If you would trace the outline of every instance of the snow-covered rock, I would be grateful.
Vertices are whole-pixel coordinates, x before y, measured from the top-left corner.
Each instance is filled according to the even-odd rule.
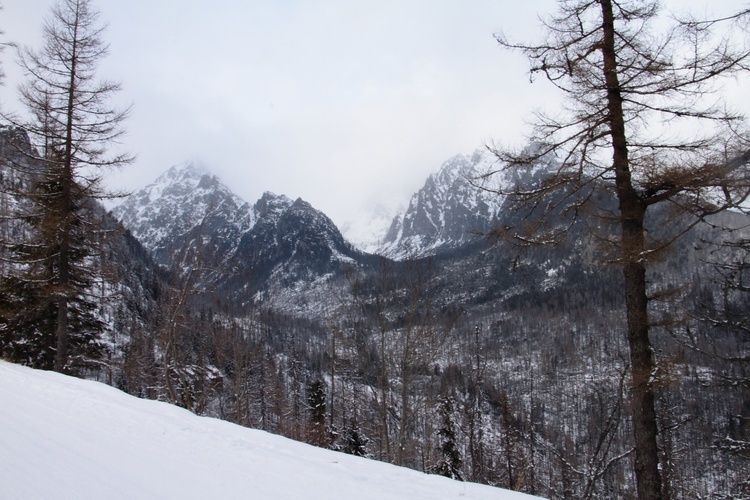
[[[252,206],[237,196],[202,165],[192,162],[171,167],[150,185],[127,197],[123,203],[114,208],[112,212],[151,253],[160,264],[170,264],[176,251],[199,236],[203,239],[215,238],[224,251],[235,247],[244,233],[253,227],[257,217]]]
[[[477,239],[479,234],[488,230],[502,205],[503,199],[482,178],[493,166],[494,158],[480,149],[470,155],[458,155],[446,161],[437,172],[429,176],[424,185],[412,198],[406,210],[394,218],[378,253],[394,258],[401,259],[411,256],[422,256],[456,248]]]
[[[257,220],[253,228],[243,235],[230,262],[231,272],[227,281],[230,293],[248,288],[258,289],[299,287],[302,283],[316,282],[320,277],[339,270],[342,265],[360,261],[365,256],[347,242],[331,220],[302,199],[293,201],[284,196],[278,196],[267,192],[255,205]]]
[[[546,176],[547,170],[557,164],[552,154],[536,158],[525,167],[511,170],[504,170],[494,155],[485,149],[478,149],[474,153],[457,155],[443,163],[437,172],[429,176],[422,188],[413,195],[407,209],[393,219],[390,227],[376,253],[396,259],[426,256],[453,250],[478,241],[490,230],[498,219],[502,218],[506,195],[515,185],[533,182]],[[524,152],[529,155],[538,154],[539,145],[531,145]]]

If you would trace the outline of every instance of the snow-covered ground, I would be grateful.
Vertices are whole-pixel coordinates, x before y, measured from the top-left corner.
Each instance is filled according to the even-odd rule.
[[[230,498],[327,500],[336,499],[472,499],[519,500],[533,497],[486,486],[452,481],[445,478],[313,447],[260,431],[248,429],[215,419],[200,417],[168,404],[134,398],[103,384],[36,370],[0,361],[0,498],[17,499],[111,499],[126,498],[149,499]]]

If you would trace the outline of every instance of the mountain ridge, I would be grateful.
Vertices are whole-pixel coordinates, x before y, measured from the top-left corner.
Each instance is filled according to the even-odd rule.
[[[372,221],[360,222],[358,228],[347,222],[344,232],[336,226],[336,233],[351,235],[356,241],[352,242],[345,238],[345,244],[362,253],[380,255],[398,260],[449,252],[478,241],[483,233],[489,230],[501,211],[505,197],[498,195],[499,186],[509,181],[501,174],[486,178],[486,174],[494,167],[495,159],[488,151],[478,149],[470,154],[458,154],[447,160],[427,178],[422,188],[413,194],[407,208],[396,209],[395,204],[378,206],[367,212]],[[173,246],[208,217],[222,218],[226,242],[221,249],[227,255],[238,246],[241,238],[262,218],[272,216],[293,203],[288,197],[267,192],[253,205],[234,193],[203,165],[191,161],[172,167],[147,186],[127,198],[112,211],[155,256],[158,263],[165,264],[173,257],[167,247]],[[383,234],[369,234],[381,230]],[[317,211],[329,221],[327,215]],[[183,240],[177,246],[187,244]]]
[[[121,204],[113,208],[112,212],[153,255],[158,264],[166,265],[174,259],[174,247],[184,243],[184,239],[196,238],[195,228],[208,225],[207,231],[198,231],[208,238],[207,233],[221,236],[221,241],[214,243],[223,248],[235,245],[241,235],[255,224],[256,218],[253,207],[223,185],[215,175],[210,174],[205,166],[192,162],[171,167],[152,183],[126,198]]]
[[[199,279],[211,281],[211,287],[218,286],[224,294],[242,301],[251,289],[251,294],[272,288],[278,290],[295,286],[298,281],[313,282],[350,264],[366,259],[366,255],[347,241],[330,218],[301,198],[294,199],[267,191],[253,204],[244,201],[205,169],[189,162],[170,168],[155,181],[129,197],[112,211],[154,255],[157,262],[165,266],[172,265],[179,269],[211,269]]]

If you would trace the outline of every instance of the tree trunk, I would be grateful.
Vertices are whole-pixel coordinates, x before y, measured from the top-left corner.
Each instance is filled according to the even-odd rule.
[[[70,243],[71,227],[74,208],[72,198],[73,185],[74,181],[71,169],[67,164],[63,166],[61,180],[61,192],[59,208],[61,216],[59,222],[61,227],[52,229],[59,239],[59,246],[57,258],[58,276],[57,281],[57,300],[56,351],[54,363],[54,370],[61,373],[67,369],[68,359],[69,327],[68,323],[69,301],[68,296],[70,289],[71,279],[70,274],[71,268]]]
[[[54,362],[54,370],[61,373],[65,373],[68,355],[68,324],[67,320],[68,306],[68,300],[64,297],[57,299],[57,324],[56,328],[57,332],[56,346],[56,350]]]
[[[661,499],[661,483],[657,442],[657,424],[654,393],[651,381],[655,363],[649,337],[648,302],[646,287],[644,253],[645,247],[644,225],[646,206],[639,196],[633,184],[629,163],[622,98],[617,66],[614,19],[611,0],[601,0],[604,39],[602,43],[603,67],[607,90],[607,98],[613,150],[613,165],[621,218],[621,241],[625,287],[627,318],[627,334],[630,352],[631,370],[631,391],[636,463],[635,468],[638,496],[640,500]]]
[[[58,291],[61,295],[57,302],[58,306],[57,317],[57,348],[55,360],[55,371],[63,372],[67,364],[68,356],[68,300],[67,296],[70,283],[70,257],[68,241],[72,230],[70,225],[73,209],[72,191],[74,182],[73,169],[73,127],[75,119],[75,94],[76,90],[78,54],[78,6],[76,4],[75,21],[72,25],[73,32],[71,36],[69,81],[67,91],[67,103],[65,117],[65,140],[62,160],[61,195],[60,205],[61,215],[61,226],[59,234],[61,239],[58,259],[59,287]],[[59,162],[57,151],[53,151],[53,161]]]
[[[410,417],[410,408],[408,396],[411,376],[409,372],[409,369],[413,361],[411,353],[412,349],[412,329],[411,325],[407,325],[403,334],[403,343],[400,362],[401,387],[400,396],[401,412],[398,431],[398,447],[396,464],[403,467],[406,451],[406,438]]]
[[[390,463],[391,459],[390,434],[388,423],[388,411],[387,407],[388,385],[387,362],[385,348],[385,333],[381,328],[380,339],[380,353],[381,359],[380,404],[381,434],[381,447],[385,444],[385,461]]]
[[[661,480],[659,470],[659,457],[657,443],[658,430],[655,408],[655,398],[651,380],[655,365],[649,333],[645,274],[645,267],[641,261],[627,261],[624,265],[627,317],[628,339],[630,351],[631,371],[631,394],[636,457],[635,469],[638,486],[638,499],[661,499]],[[627,236],[626,225],[635,225],[632,220],[630,224],[623,223],[623,245],[628,238],[638,240],[638,233]],[[643,236],[641,229],[640,238],[642,244]]]

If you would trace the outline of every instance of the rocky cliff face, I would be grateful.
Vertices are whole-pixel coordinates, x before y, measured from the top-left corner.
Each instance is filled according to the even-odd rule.
[[[429,176],[423,187],[413,196],[406,211],[395,217],[384,239],[383,245],[378,249],[378,253],[394,258],[401,259],[411,256],[433,255],[448,250],[454,249],[476,240],[491,227],[502,205],[503,199],[480,177],[492,168],[493,158],[479,150],[470,155],[458,155],[446,161],[436,173]]]
[[[307,283],[315,282],[341,268],[343,264],[355,262],[367,258],[346,241],[331,220],[302,199],[292,200],[288,197],[266,192],[253,206],[236,196],[214,176],[193,163],[172,168],[147,187],[131,196],[113,211],[161,264],[181,273],[200,268],[202,272],[192,278],[206,283],[226,297],[232,297],[241,301],[258,292],[297,289]]]
[[[301,199],[293,201],[285,196],[279,196],[266,192],[255,205],[256,223],[251,229],[243,234],[232,259],[233,267],[238,270],[244,268],[252,271],[255,284],[274,277],[289,281],[304,279],[311,279],[329,272],[340,264],[358,259],[363,255],[347,243],[332,221],[326,216]]]
[[[180,258],[178,254],[187,245],[211,247],[213,253],[226,255],[234,249],[242,235],[254,225],[256,217],[252,206],[234,194],[202,166],[194,163],[186,163],[169,169],[153,183],[129,197],[112,212],[152,254],[159,264],[168,265]]]
[[[517,185],[530,185],[545,177],[557,163],[552,154],[531,162],[526,168],[505,172],[500,168],[494,155],[485,150],[478,150],[471,154],[458,155],[446,161],[437,172],[429,176],[422,188],[413,195],[406,210],[394,218],[389,229],[376,253],[399,260],[411,257],[431,256],[456,250],[473,243],[481,242],[483,235],[500,220],[514,215],[505,212],[506,194]],[[527,147],[532,154],[535,145]]]

